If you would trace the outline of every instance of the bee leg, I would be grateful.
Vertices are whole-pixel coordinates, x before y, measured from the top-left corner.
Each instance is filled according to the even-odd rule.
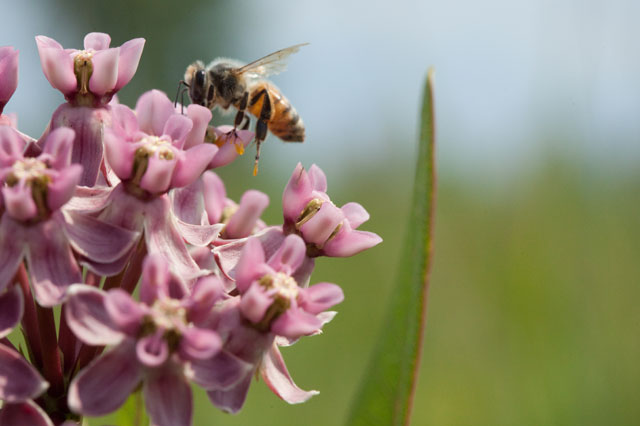
[[[240,126],[241,130],[246,130],[249,128],[251,121],[249,116],[245,114],[244,121],[244,123]]]
[[[253,176],[257,175],[258,169],[258,165],[260,154],[260,148],[261,144],[266,138],[268,127],[267,123],[271,118],[272,113],[271,106],[271,100],[268,91],[262,90],[263,97],[264,97],[261,110],[256,125],[255,142],[256,140],[256,154],[253,172]],[[259,95],[252,100],[252,103],[256,103]]]
[[[184,80],[180,80],[178,84],[178,88],[174,102],[174,107],[178,106],[177,105],[178,99],[179,97],[181,101],[182,114],[184,114],[184,93],[188,90],[189,86]]]
[[[226,134],[226,140],[232,139],[233,140],[237,139],[237,135],[236,131],[238,127],[242,124],[246,117],[248,118],[245,112],[248,102],[249,92],[245,92],[242,97],[239,104],[237,106],[238,110],[234,120],[234,125],[233,129]]]

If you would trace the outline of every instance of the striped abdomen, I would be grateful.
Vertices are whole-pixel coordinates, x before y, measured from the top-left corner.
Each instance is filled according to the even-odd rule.
[[[251,87],[248,110],[254,117],[260,117],[261,112],[265,96],[264,93],[268,93],[271,104],[271,116],[267,123],[269,131],[282,140],[286,142],[303,142],[305,137],[305,128],[302,120],[295,109],[291,104],[274,85],[266,81],[260,81]]]

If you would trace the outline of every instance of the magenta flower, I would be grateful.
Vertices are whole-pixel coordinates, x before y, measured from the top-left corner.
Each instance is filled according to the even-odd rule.
[[[85,36],[84,43],[84,50],[64,49],[57,41],[42,35],[36,37],[36,41],[44,74],[52,86],[62,92],[67,100],[74,105],[91,106],[106,105],[114,94],[129,82],[137,69],[144,45],[145,39],[137,38],[129,41],[117,48],[109,48],[111,40],[109,34],[99,33],[90,33]]]
[[[0,47],[0,117],[5,106],[17,88],[18,80],[18,51],[10,46]]]
[[[224,295],[219,281],[212,277],[202,278],[190,292],[182,281],[169,273],[169,266],[158,256],[145,259],[140,292],[141,303],[136,302],[124,291],[115,289],[105,293],[89,286],[77,285],[72,287],[66,311],[68,322],[74,333],[84,342],[91,345],[116,345],[83,370],[70,384],[68,403],[73,411],[88,415],[103,415],[115,410],[124,403],[130,393],[142,382],[146,406],[153,424],[175,426],[191,424],[192,408],[192,397],[189,380],[207,387],[230,386],[244,377],[244,362],[231,360],[225,371],[205,371],[202,375],[190,368],[193,362],[204,366],[220,351],[221,341],[217,333],[204,325],[214,304]]]
[[[81,165],[70,164],[71,149],[74,133],[71,129],[61,128],[51,132],[46,140],[43,152],[37,157],[23,157],[21,150],[23,143],[17,133],[10,127],[0,126],[0,180],[5,183],[1,190],[3,211],[0,221],[0,291],[6,288],[24,258],[27,262],[36,298],[42,306],[53,306],[60,302],[68,285],[82,281],[80,270],[73,251],[80,256],[82,264],[97,272],[110,275],[120,271],[112,269],[123,266],[125,255],[138,236],[134,233],[104,224],[95,219],[60,209],[72,196],[80,176]]]
[[[382,240],[378,235],[370,232],[355,230],[358,226],[369,219],[369,214],[360,204],[353,202],[345,204],[342,208],[335,207],[326,193],[327,185],[325,175],[319,167],[312,165],[308,172],[298,163],[283,193],[283,206],[284,222],[283,229],[286,234],[295,233],[303,237],[307,245],[307,252],[309,256],[348,257],[379,244]]]
[[[208,395],[212,402],[224,411],[237,412],[243,405],[253,373],[258,369],[268,386],[280,397],[291,404],[303,402],[319,392],[301,390],[291,379],[276,345],[276,337],[280,336],[293,341],[303,336],[317,334],[325,323],[334,315],[324,311],[343,300],[343,292],[336,284],[320,283],[304,289],[298,285],[292,275],[305,261],[306,248],[302,238],[291,234],[283,242],[279,249],[266,261],[262,245],[257,238],[250,238],[245,244],[235,271],[237,289],[241,296],[226,301],[218,311],[213,323],[224,342],[221,356],[235,356],[253,366],[242,381],[229,388],[208,388]]]
[[[216,127],[210,127],[207,135],[209,139],[213,140],[213,143],[220,148],[218,152],[209,164],[209,168],[216,168],[221,167],[230,163],[236,159],[238,155],[242,155],[245,149],[254,137],[254,132],[247,130],[237,130],[233,133],[233,126],[227,125]]]

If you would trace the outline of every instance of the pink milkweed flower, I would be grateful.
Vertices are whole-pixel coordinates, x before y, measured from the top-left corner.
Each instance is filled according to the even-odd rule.
[[[218,127],[209,126],[207,133],[207,141],[211,141],[220,148],[218,152],[209,164],[209,168],[218,168],[233,162],[238,156],[243,154],[245,149],[254,138],[254,132],[247,130],[237,130],[233,133],[233,126],[227,125],[223,125]]]
[[[126,42],[121,47],[113,48],[109,47],[111,40],[109,34],[94,32],[86,35],[84,39],[84,50],[64,49],[57,41],[42,35],[36,37],[36,41],[41,63],[45,76],[52,86],[62,92],[67,100],[74,105],[91,106],[97,106],[106,105],[114,94],[127,84],[136,72],[145,42],[144,38],[137,38]]]
[[[83,281],[74,252],[80,257],[80,261],[94,271],[109,275],[119,272],[113,271],[114,265],[125,266],[123,257],[135,241],[137,234],[105,224],[93,218],[61,209],[72,196],[79,178],[82,166],[70,163],[71,149],[74,133],[71,129],[61,128],[51,132],[46,139],[43,151],[38,157],[24,157],[21,150],[24,144],[15,130],[6,126],[0,126],[0,180],[4,185],[1,190],[2,216],[0,220],[0,291],[7,287],[24,257],[28,266],[28,270],[38,303],[44,306],[54,306],[62,300],[66,287],[73,283]]]
[[[360,204],[353,202],[345,204],[342,208],[338,208],[331,201],[326,192],[327,188],[326,176],[318,166],[312,165],[308,172],[298,163],[283,193],[283,209],[284,221],[283,230],[286,234],[295,233],[303,237],[307,245],[307,252],[309,256],[348,257],[379,244],[382,240],[376,233],[355,230],[358,226],[369,219],[369,214]]]
[[[84,170],[80,182],[82,186],[95,186],[102,162],[104,129],[111,123],[110,101],[117,91],[129,82],[135,73],[141,56],[145,41],[141,38],[133,39],[116,48],[109,48],[110,36],[103,33],[89,33],[84,37],[85,50],[65,49],[53,39],[43,36],[37,36],[36,40],[43,70],[51,85],[62,92],[68,102],[63,104],[53,113],[49,127],[52,130],[62,126],[73,128],[76,132],[72,154],[72,163],[83,164]]]
[[[279,397],[290,403],[302,403],[319,392],[301,390],[291,379],[276,345],[276,337],[280,336],[293,341],[303,336],[318,334],[324,324],[332,318],[335,313],[325,312],[330,307],[341,302],[344,297],[341,288],[332,283],[321,283],[305,288],[299,287],[292,275],[304,262],[306,249],[303,239],[296,235],[289,235],[267,262],[261,242],[256,238],[250,238],[245,244],[236,269],[236,287],[241,296],[225,301],[212,322],[223,339],[223,349],[220,356],[235,356],[253,366],[241,382],[230,388],[209,388],[207,393],[212,402],[224,411],[237,412],[243,405],[253,373],[258,369],[267,384]]]
[[[244,363],[231,359],[225,370],[200,372],[192,370],[191,363],[205,364],[220,351],[221,341],[217,333],[205,325],[213,305],[225,295],[219,281],[212,277],[202,278],[190,292],[182,281],[170,273],[167,263],[159,256],[150,256],[145,259],[140,290],[140,303],[133,300],[129,294],[118,288],[106,293],[89,286],[77,285],[72,287],[66,307],[67,322],[79,339],[90,345],[113,345],[114,347],[90,364],[76,376],[69,386],[68,406],[75,412],[88,415],[103,415],[115,410],[125,402],[129,394],[142,382],[146,406],[153,424],[171,426],[191,425],[193,400],[189,381],[206,386],[230,386],[243,377],[245,371]]]
[[[0,117],[2,117],[2,113],[5,105],[6,105],[17,88],[18,80],[18,51],[11,46],[0,47]]]

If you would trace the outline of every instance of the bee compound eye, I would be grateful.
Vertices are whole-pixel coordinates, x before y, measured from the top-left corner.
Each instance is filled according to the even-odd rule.
[[[204,85],[205,78],[205,74],[204,70],[198,70],[195,74],[195,82],[196,84],[201,86]]]

